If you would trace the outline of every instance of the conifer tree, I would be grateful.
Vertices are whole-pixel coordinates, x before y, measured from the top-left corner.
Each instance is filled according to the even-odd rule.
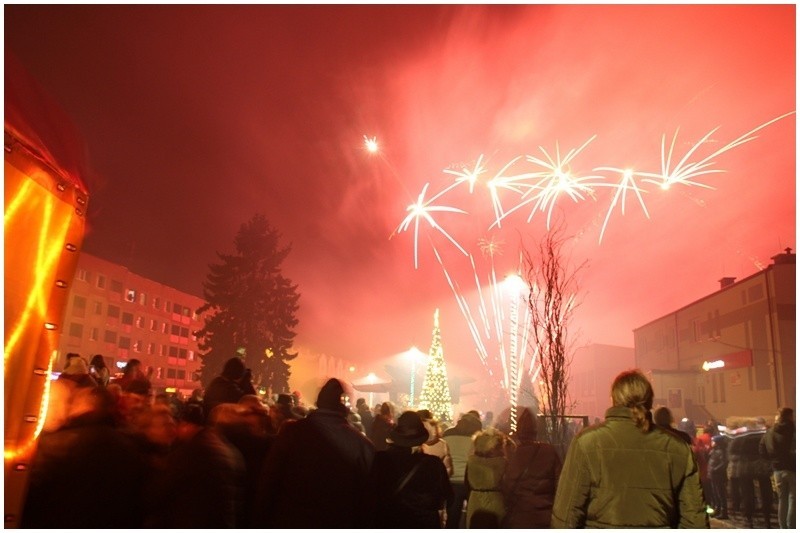
[[[444,359],[439,322],[439,311],[437,308],[434,314],[434,324],[432,344],[430,349],[426,373],[418,409],[428,409],[436,417],[442,420],[452,420],[453,416],[451,394],[447,378],[446,367]]]
[[[275,392],[288,392],[290,370],[288,362],[298,355],[290,352],[295,334],[299,295],[296,286],[282,274],[281,264],[290,251],[290,246],[280,247],[280,235],[261,214],[256,214],[250,221],[242,225],[234,240],[235,253],[231,255],[218,253],[221,263],[209,265],[210,272],[204,285],[205,305],[198,309],[199,314],[206,313],[203,328],[195,334],[198,338],[202,361],[201,380],[205,386],[220,372],[226,360],[235,356],[243,356],[246,365],[252,372],[254,386],[269,387]]]

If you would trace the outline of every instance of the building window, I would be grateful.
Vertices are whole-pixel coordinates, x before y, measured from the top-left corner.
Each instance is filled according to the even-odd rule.
[[[176,370],[172,368],[168,368],[167,371],[167,378],[170,379],[175,379],[176,374]]]
[[[144,327],[144,317],[140,316],[139,315],[136,319],[136,327],[140,328],[140,329]]]
[[[133,323],[133,313],[123,312],[122,314],[121,323],[127,325],[132,325]]]
[[[180,330],[180,336],[186,338],[188,338],[189,334],[189,332],[188,328],[185,327],[181,327]]]
[[[72,313],[74,316],[83,317],[85,316],[85,311],[87,302],[86,298],[78,295],[73,296],[73,308]]]
[[[81,338],[83,333],[83,325],[79,323],[71,323],[69,329],[69,337]]]
[[[111,305],[109,303],[107,311],[107,316],[113,318],[119,318],[120,314],[120,310],[119,306]]]
[[[156,371],[156,378],[159,379],[163,379],[163,371],[162,367],[158,367]]]
[[[102,315],[102,303],[95,300],[94,305],[94,314],[97,315]]]
[[[123,290],[123,286],[121,282],[117,280],[112,279],[110,283],[110,291],[116,293],[122,294]]]
[[[178,370],[177,373],[177,379],[181,380],[185,380],[186,376],[185,370]]]
[[[187,359],[190,361],[194,361],[195,359],[195,354],[193,350],[189,350],[187,354]]]
[[[96,283],[96,287],[100,289],[105,289],[106,283],[106,279],[104,275],[100,274],[97,275]]]
[[[178,355],[178,348],[175,346],[170,346],[169,349],[169,356],[172,357],[177,357]]]
[[[167,345],[162,344],[160,348],[160,355],[162,356],[166,356],[167,354]]]
[[[187,350],[183,348],[180,348],[178,352],[178,357],[181,359],[186,359],[187,357]]]
[[[180,304],[176,303],[173,304],[173,310],[172,308],[173,313],[177,314],[181,314],[182,312],[182,307]]]
[[[132,289],[128,289],[125,296],[126,301],[127,301],[132,303],[136,301],[136,291]]]
[[[117,340],[117,333],[114,331],[109,330],[105,330],[104,335],[104,342],[114,344],[116,344]]]
[[[156,297],[154,297],[152,301],[153,301],[153,308],[159,311],[161,303],[160,298]]]
[[[168,324],[165,322],[161,324],[161,333],[166,334],[167,332]]]
[[[171,326],[170,333],[172,335],[178,336],[180,333],[180,326],[174,324]]]
[[[142,345],[142,341],[140,340],[138,340],[134,342],[133,346],[133,350],[136,352],[141,352]]]
[[[146,294],[140,292],[138,297],[139,303],[140,305],[145,306],[146,304]]]
[[[87,270],[82,269],[78,269],[76,274],[76,278],[81,281],[86,282],[90,281],[89,280],[89,274]]]
[[[131,339],[128,337],[119,337],[119,342],[118,346],[123,349],[130,349],[131,345]]]
[[[148,345],[148,349],[147,353],[150,355],[151,355],[155,354],[156,348],[156,344],[152,342],[151,341]]]
[[[99,333],[98,328],[91,328],[90,336],[90,340],[93,341],[97,341]]]

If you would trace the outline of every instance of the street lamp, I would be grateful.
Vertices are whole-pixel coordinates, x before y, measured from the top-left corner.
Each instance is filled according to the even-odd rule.
[[[415,388],[416,366],[417,361],[424,359],[425,355],[420,350],[414,346],[409,349],[407,353],[408,358],[411,360],[410,392],[409,401],[409,406],[414,408],[415,402]]]
[[[367,380],[370,385],[374,384],[377,377],[374,373],[369,373],[367,377]],[[370,389],[369,396],[369,405],[370,409],[372,409],[374,404],[373,392]]]

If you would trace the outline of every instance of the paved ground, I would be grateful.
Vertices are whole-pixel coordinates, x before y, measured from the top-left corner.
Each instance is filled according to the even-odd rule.
[[[754,518],[753,525],[749,527],[741,514],[732,513],[727,520],[722,520],[717,518],[711,517],[711,529],[764,529],[767,527],[763,519],[759,517]],[[774,512],[770,524],[771,528],[778,529],[777,516]]]

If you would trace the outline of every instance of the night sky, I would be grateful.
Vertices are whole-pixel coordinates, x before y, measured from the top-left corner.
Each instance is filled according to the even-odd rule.
[[[275,6],[271,5],[85,6],[4,5],[5,45],[73,121],[85,148],[85,180],[91,197],[84,251],[130,267],[131,271],[198,296],[216,252],[232,253],[235,232],[257,212],[264,213],[293,249],[283,268],[301,292],[297,348],[353,360],[361,372],[378,371],[412,345],[429,350],[434,308],[440,308],[444,354],[450,371],[480,375],[480,360],[444,271],[459,284],[457,292],[472,301],[475,285],[471,264],[440,232],[420,229],[419,268],[414,267],[414,229],[391,236],[427,182],[429,198],[455,180],[444,169],[473,168],[480,155],[489,177],[517,156],[564,155],[593,139],[569,164],[573,175],[591,176],[599,166],[660,172],[662,136],[669,142],[678,131],[672,166],[704,136],[718,127],[695,152],[697,161],[762,124],[796,109],[795,5],[558,6]],[[580,302],[572,327],[575,342],[633,346],[632,330],[717,290],[721,276],[747,277],[770,263],[770,257],[795,244],[795,115],[758,130],[756,139],[714,157],[712,168],[726,171],[696,178],[714,189],[676,184],[666,191],[649,185],[643,196],[649,219],[633,193],[611,213],[601,244],[598,238],[615,189],[597,187],[595,197],[574,202],[562,194],[552,212],[566,221],[571,263],[588,265],[580,272]],[[468,214],[435,213],[436,221],[475,258],[482,277],[487,261],[478,246],[479,238],[502,243],[494,265],[499,278],[516,268],[519,243],[534,243],[546,230],[546,214],[523,208],[491,231],[492,206],[479,184],[472,196],[462,187],[436,202],[469,210]],[[381,151],[372,155],[364,149],[364,136],[377,137]],[[502,196],[506,209],[518,202],[518,195]],[[434,256],[432,245],[441,252],[444,270]],[[523,157],[512,169],[531,168]]]

